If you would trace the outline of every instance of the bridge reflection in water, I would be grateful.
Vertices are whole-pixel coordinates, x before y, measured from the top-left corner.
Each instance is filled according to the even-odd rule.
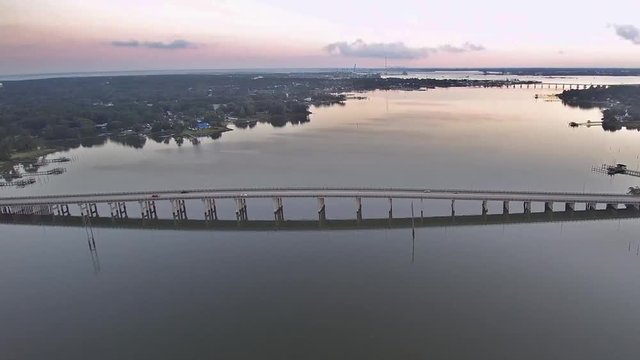
[[[316,230],[320,229],[335,230],[405,228],[467,226],[513,224],[566,222],[640,218],[640,213],[634,209],[604,209],[598,210],[503,214],[468,215],[417,217],[381,218],[313,220],[247,220],[240,222],[233,220],[200,220],[142,219],[126,218],[116,219],[99,217],[90,219],[90,227],[113,228],[147,229],[170,230]],[[0,223],[12,224],[86,227],[86,217],[80,216],[20,215],[0,215]]]

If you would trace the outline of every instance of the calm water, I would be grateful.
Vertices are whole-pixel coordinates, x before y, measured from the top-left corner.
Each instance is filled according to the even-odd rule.
[[[410,229],[391,230],[238,232],[95,229],[97,257],[89,252],[83,228],[0,225],[0,359],[204,359],[355,359],[506,359],[628,359],[640,356],[637,340],[640,336],[640,263],[637,219],[608,221],[418,229],[413,243]],[[453,188],[621,192],[638,181],[628,177],[609,177],[591,172],[591,166],[607,162],[626,162],[632,169],[639,166],[638,132],[606,133],[600,127],[569,129],[567,122],[600,119],[600,111],[572,109],[533,94],[551,94],[549,90],[491,89],[443,89],[424,92],[372,92],[364,100],[350,100],[346,106],[314,109],[310,124],[274,128],[269,125],[226,133],[219,140],[207,140],[198,146],[148,143],[140,150],[111,143],[62,153],[75,158],[64,175],[47,178],[26,189],[1,189],[3,195],[243,186],[414,186]],[[290,218],[313,217],[315,202],[285,202],[285,215]],[[328,203],[328,216],[349,217],[356,211],[352,201]],[[249,202],[250,217],[270,219],[271,203]],[[365,216],[383,216],[386,210],[384,201],[365,203]],[[448,213],[447,203],[420,204],[428,214]],[[460,204],[462,212],[478,213],[480,204]],[[400,203],[393,208],[398,215],[409,214],[409,203]],[[220,205],[227,218],[233,218],[232,203]],[[196,218],[202,204],[193,203],[188,206]]]

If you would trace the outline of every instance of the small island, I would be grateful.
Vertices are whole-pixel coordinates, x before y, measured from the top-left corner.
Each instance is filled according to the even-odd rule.
[[[634,85],[619,85],[606,87],[602,86],[576,90],[567,90],[557,96],[567,105],[587,109],[598,108],[602,109],[602,126],[604,130],[611,131],[621,130],[623,128],[640,131],[640,86]]]

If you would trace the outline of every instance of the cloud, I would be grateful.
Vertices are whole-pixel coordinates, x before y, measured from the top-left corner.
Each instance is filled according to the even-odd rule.
[[[142,42],[135,40],[128,40],[124,41],[116,40],[111,42],[111,46],[122,47],[142,47],[154,49],[180,49],[193,48],[198,47],[193,43],[182,39],[178,39],[167,43],[158,41],[152,42],[147,41]]]
[[[485,50],[484,46],[473,44],[468,42],[460,46],[455,46],[447,44],[436,47],[410,47],[402,42],[380,43],[368,43],[358,38],[356,41],[349,43],[344,41],[331,43],[324,47],[325,51],[332,55],[336,55],[352,57],[375,58],[406,59],[415,59],[427,57],[432,54],[440,52],[453,53],[459,53]]]
[[[485,50],[485,47],[481,45],[474,44],[467,42],[460,46],[455,46],[448,44],[442,45],[438,47],[439,52],[440,51],[454,53],[460,53],[474,51],[481,51]]]
[[[617,35],[623,39],[628,40],[637,45],[640,45],[640,29],[632,25],[622,25],[612,24],[615,30]]]
[[[403,42],[383,43],[367,43],[360,39],[351,43],[345,42],[335,42],[325,46],[324,50],[333,55],[337,55],[355,57],[382,58],[386,57],[394,59],[414,59],[428,56],[433,49],[425,48],[413,48],[406,46]]]

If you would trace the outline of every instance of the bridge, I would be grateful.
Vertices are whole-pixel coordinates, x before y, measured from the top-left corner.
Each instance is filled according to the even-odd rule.
[[[139,217],[131,216],[143,220],[158,220],[157,203],[163,202],[171,206],[172,221],[187,221],[187,201],[199,200],[201,204],[197,210],[204,215],[205,221],[219,221],[216,200],[229,199],[234,200],[236,221],[240,223],[248,221],[248,203],[253,199],[272,199],[274,221],[285,222],[283,199],[294,198],[309,199],[317,201],[317,221],[322,223],[327,221],[327,210],[325,200],[331,198],[349,198],[354,200],[355,218],[357,222],[363,222],[363,199],[386,199],[388,203],[388,220],[393,219],[393,204],[395,199],[421,200],[449,200],[451,216],[456,217],[456,201],[476,201],[478,205],[478,214],[488,215],[490,202],[496,202],[502,205],[502,214],[509,214],[512,210],[512,203],[522,206],[521,214],[532,214],[532,203],[544,204],[544,213],[565,212],[573,212],[580,209],[585,211],[608,210],[619,210],[640,211],[640,196],[606,193],[546,192],[467,190],[449,189],[400,188],[299,188],[255,188],[152,191],[13,197],[0,198],[0,217],[5,221],[26,216],[72,217],[72,208],[84,219],[99,218],[98,204],[109,205],[111,220],[129,219],[131,205],[137,205]],[[557,210],[554,204],[559,204],[562,208]],[[416,216],[422,218],[422,211]]]
[[[537,82],[527,83],[529,82],[519,82],[517,83],[508,83],[503,85],[502,87],[513,88],[524,88],[555,89],[587,89],[592,87],[599,88],[607,88],[615,85],[601,84],[572,83]]]

